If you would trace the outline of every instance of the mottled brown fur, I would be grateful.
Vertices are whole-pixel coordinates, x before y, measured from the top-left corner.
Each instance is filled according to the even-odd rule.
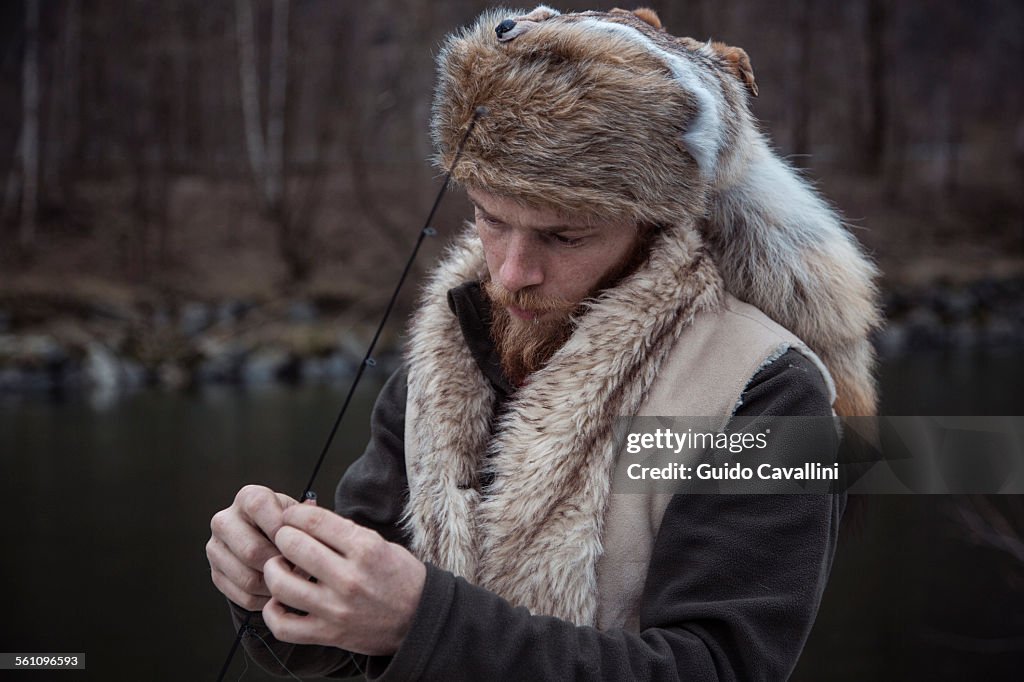
[[[682,215],[696,219],[731,294],[757,307],[805,341],[826,363],[838,386],[837,412],[842,415],[873,415],[876,411],[874,356],[868,334],[880,324],[875,267],[844,227],[838,215],[798,173],[775,154],[750,113],[747,96],[757,93],[749,58],[741,48],[669,35],[652,10],[559,14],[545,7],[531,12],[496,10],[483,14],[473,25],[450,37],[442,49],[432,128],[439,166],[447,167],[477,105],[487,106],[491,114],[480,121],[453,176],[458,182],[517,198],[529,204],[597,218],[619,217],[646,223],[675,224]],[[509,17],[527,18],[521,34],[503,43],[495,39],[494,26]]]

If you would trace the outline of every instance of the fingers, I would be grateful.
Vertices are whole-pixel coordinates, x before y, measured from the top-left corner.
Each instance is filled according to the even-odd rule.
[[[268,587],[271,591],[274,599],[285,605],[302,611],[316,614],[321,611],[325,599],[322,588],[317,583],[309,581],[294,571],[286,559],[282,555],[269,560],[264,567],[264,576]]]
[[[211,578],[216,588],[229,599],[240,607],[249,611],[258,611],[262,609],[270,598],[250,594],[243,591],[222,572],[211,566]]]
[[[262,570],[269,560],[282,554],[273,541],[283,524],[283,513],[287,508],[301,506],[312,511],[317,511],[315,497],[304,500],[302,506],[295,499],[262,486],[248,485],[240,490],[231,506],[215,514],[211,521],[212,534],[206,548],[213,582],[218,589],[238,605],[250,610],[262,609],[272,595]],[[293,555],[300,556],[305,564],[315,566],[324,571],[329,563],[327,555],[334,553],[308,536],[301,549],[292,550]],[[307,580],[309,575],[304,568],[295,568],[295,580],[306,585],[313,585]]]
[[[214,536],[207,544],[206,551],[211,568],[216,570],[235,586],[243,593],[254,596],[269,598],[271,595],[265,583],[262,573],[247,566],[233,554],[224,543]]]
[[[285,507],[298,505],[297,501],[284,494],[275,492],[262,486],[249,485],[241,488],[230,508],[216,514],[211,525],[215,534],[243,564],[254,570],[261,571],[264,563],[270,558],[279,554],[273,544],[272,539],[282,524],[281,515]]]
[[[253,570],[259,571],[267,560],[279,553],[270,540],[256,527],[234,506],[216,513],[211,521],[212,537],[217,539],[243,564]]]
[[[295,499],[283,493],[275,492],[275,494],[283,509],[298,503]]]
[[[290,526],[284,526],[275,537],[275,542],[283,557],[292,563],[300,571],[305,571],[305,577],[316,576],[320,579],[330,580],[339,574],[343,568],[341,564],[344,558],[317,539],[303,531]]]
[[[291,605],[287,605],[276,598],[272,598],[262,607],[262,616],[265,623],[278,640],[295,644],[328,644],[329,640],[324,637],[324,622],[319,618],[313,615],[301,616],[288,610]]]
[[[297,505],[297,501],[281,493],[276,493],[268,488],[255,485],[247,485],[240,490],[235,499],[235,504],[245,516],[269,538],[273,538],[281,524],[281,514],[286,507]]]
[[[374,544],[381,539],[378,534],[328,510],[304,505],[297,505],[286,510],[282,515],[282,522],[285,527],[289,526],[303,531],[339,554],[349,558],[359,558]]]

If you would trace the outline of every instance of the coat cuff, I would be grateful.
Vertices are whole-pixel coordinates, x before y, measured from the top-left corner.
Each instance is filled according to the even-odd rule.
[[[450,612],[454,597],[455,575],[426,562],[426,577],[422,594],[410,628],[398,650],[393,656],[379,657],[369,657],[366,672],[366,680],[415,680],[422,677]]]

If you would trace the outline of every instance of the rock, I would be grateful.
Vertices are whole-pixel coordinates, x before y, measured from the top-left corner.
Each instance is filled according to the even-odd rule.
[[[205,304],[197,302],[191,302],[184,305],[179,314],[179,328],[182,334],[190,338],[195,336],[210,326],[212,320],[212,316],[209,309]]]
[[[0,369],[0,392],[21,393],[38,393],[52,390],[55,385],[54,377],[51,372],[40,368],[28,368],[6,367]]]
[[[288,318],[290,322],[301,323],[315,322],[318,316],[318,312],[315,305],[309,301],[301,300],[290,303],[288,307]]]
[[[0,365],[27,368],[52,368],[60,365],[69,359],[67,351],[52,336],[38,334],[20,336],[16,335],[0,335]]]
[[[256,351],[247,358],[241,369],[241,377],[245,384],[255,384],[268,383],[276,380],[281,372],[290,364],[291,358],[288,353],[278,348],[265,348]]]
[[[327,356],[310,358],[303,363],[302,372],[302,378],[304,382],[320,383],[336,381],[352,375],[354,371],[353,363],[345,358],[341,353],[336,352]]]
[[[232,383],[239,380],[241,368],[248,350],[239,343],[207,337],[201,337],[196,345],[201,358],[196,369],[195,376],[196,381],[200,383]]]
[[[120,363],[110,350],[98,342],[92,341],[86,347],[86,355],[83,364],[83,369],[85,381],[90,387],[98,389],[109,389],[119,387],[122,382]]]
[[[147,382],[147,372],[141,364],[133,360],[116,356],[106,345],[91,340],[86,346],[84,359],[79,371],[65,372],[64,381],[66,388],[81,384],[93,391],[108,392],[116,394],[122,391],[142,387]]]
[[[177,363],[173,362],[164,362],[157,369],[157,377],[160,384],[168,388],[175,389],[181,389],[189,385],[191,378],[187,370]]]
[[[240,319],[246,311],[246,306],[240,301],[232,300],[221,303],[217,309],[216,317],[219,324],[228,325],[232,324]]]
[[[166,307],[167,306],[159,305],[153,312],[151,319],[152,326],[156,329],[163,329],[169,327],[171,324],[171,317]]]

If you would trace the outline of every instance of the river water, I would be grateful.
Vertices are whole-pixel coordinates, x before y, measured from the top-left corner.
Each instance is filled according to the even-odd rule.
[[[80,395],[58,400],[0,398],[0,441],[4,606],[0,652],[86,652],[87,673],[62,672],[60,679],[135,680],[214,680],[234,635],[225,603],[212,586],[204,550],[210,517],[245,483],[261,483],[296,496],[302,490],[347,386],[266,387],[259,390],[215,387],[184,394],[152,391],[120,397]],[[1024,658],[1024,564],[1008,562],[999,552],[969,543],[951,518],[956,499],[944,496],[896,496],[871,499],[861,532],[842,541],[818,620],[794,679],[1009,679]],[[920,355],[884,362],[880,369],[884,415],[1024,414],[1018,386],[1024,363],[1015,351],[980,355]],[[324,505],[332,498],[334,483],[366,443],[370,406],[384,377],[368,375],[315,486]],[[228,679],[262,680],[271,678],[237,656]],[[48,673],[25,673],[12,677],[39,680]]]

